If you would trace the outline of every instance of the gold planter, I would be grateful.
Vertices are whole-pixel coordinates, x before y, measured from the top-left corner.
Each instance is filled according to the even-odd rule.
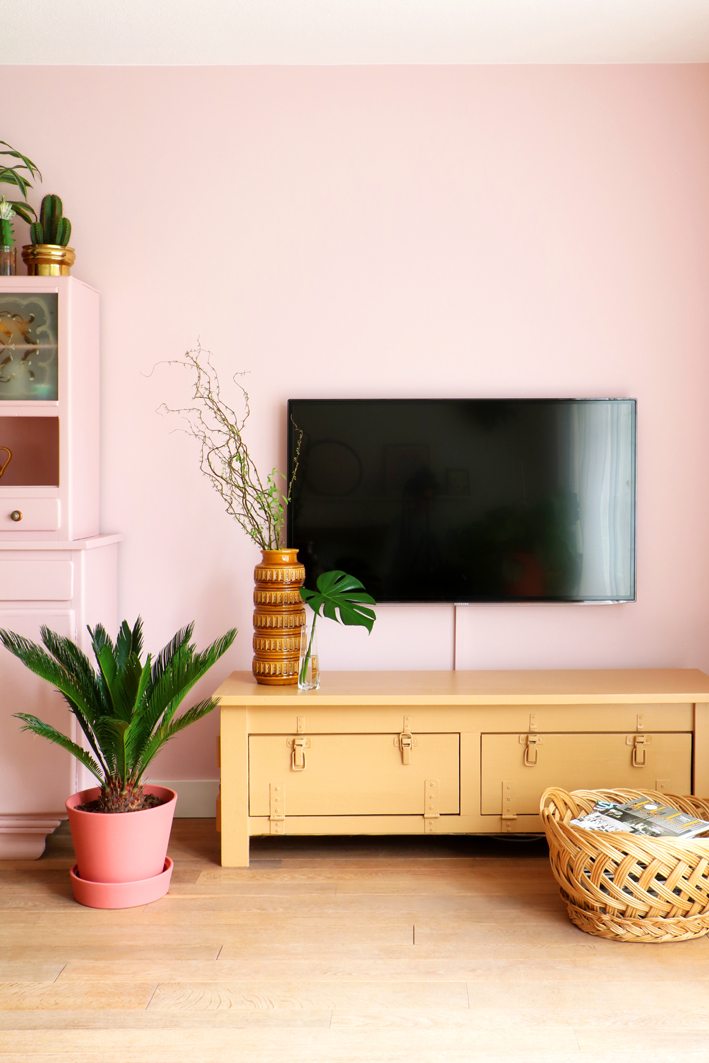
[[[299,592],[305,577],[305,568],[297,559],[297,549],[262,550],[262,561],[255,567],[253,657],[252,670],[257,682],[266,685],[297,685],[301,631],[305,623],[306,611]]]
[[[66,276],[70,274],[71,268],[75,261],[75,252],[73,248],[50,244],[30,244],[22,247],[22,258],[27,267],[28,276]]]

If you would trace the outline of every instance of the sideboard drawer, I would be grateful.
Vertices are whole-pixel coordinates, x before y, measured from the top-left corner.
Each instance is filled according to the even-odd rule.
[[[423,815],[427,783],[435,785],[438,813],[456,815],[460,813],[460,737],[458,733],[414,734],[412,749],[402,750],[398,734],[375,734],[250,735],[249,740],[249,812],[251,816],[269,816],[274,786],[279,787],[285,816],[382,815]]]
[[[0,531],[15,531],[20,533],[30,531],[55,531],[59,528],[60,504],[58,499],[39,499],[6,496],[0,502]]]
[[[542,733],[538,734],[482,734],[481,815],[500,815],[504,810],[520,814],[538,814],[540,794],[550,785],[569,790],[622,788],[660,790],[682,794],[691,794],[692,734],[686,733],[575,734],[568,733]]]
[[[73,593],[73,562],[69,560],[18,560],[0,559],[0,592],[3,601],[50,601],[69,600]]]

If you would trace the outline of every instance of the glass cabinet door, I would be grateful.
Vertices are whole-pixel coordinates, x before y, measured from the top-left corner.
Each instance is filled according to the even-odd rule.
[[[58,362],[57,341],[58,297],[56,293],[0,293],[0,401],[58,401]]]

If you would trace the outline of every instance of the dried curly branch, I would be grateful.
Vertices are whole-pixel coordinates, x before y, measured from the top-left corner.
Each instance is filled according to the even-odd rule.
[[[172,360],[162,364],[175,365],[192,372],[194,406],[173,408],[163,403],[157,410],[161,413],[180,416],[186,427],[182,429],[198,441],[200,448],[200,468],[223,500],[227,511],[261,549],[276,549],[280,547],[285,523],[286,509],[297,474],[303,433],[297,430],[293,466],[288,479],[274,467],[263,480],[249,454],[243,431],[251,412],[248,392],[238,378],[244,372],[235,374],[233,379],[241,394],[244,412],[239,416],[222,398],[218,376],[212,361],[212,353],[198,346],[186,352],[183,359]],[[286,484],[285,492],[279,489],[279,484]]]

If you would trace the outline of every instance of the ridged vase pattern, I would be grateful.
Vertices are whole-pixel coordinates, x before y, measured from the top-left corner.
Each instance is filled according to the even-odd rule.
[[[301,633],[306,617],[305,606],[300,596],[300,590],[305,578],[305,568],[297,559],[298,549],[287,548],[276,550],[262,550],[262,561],[255,566],[254,577],[253,649],[254,653],[252,671],[258,683],[268,685],[297,685]]]

